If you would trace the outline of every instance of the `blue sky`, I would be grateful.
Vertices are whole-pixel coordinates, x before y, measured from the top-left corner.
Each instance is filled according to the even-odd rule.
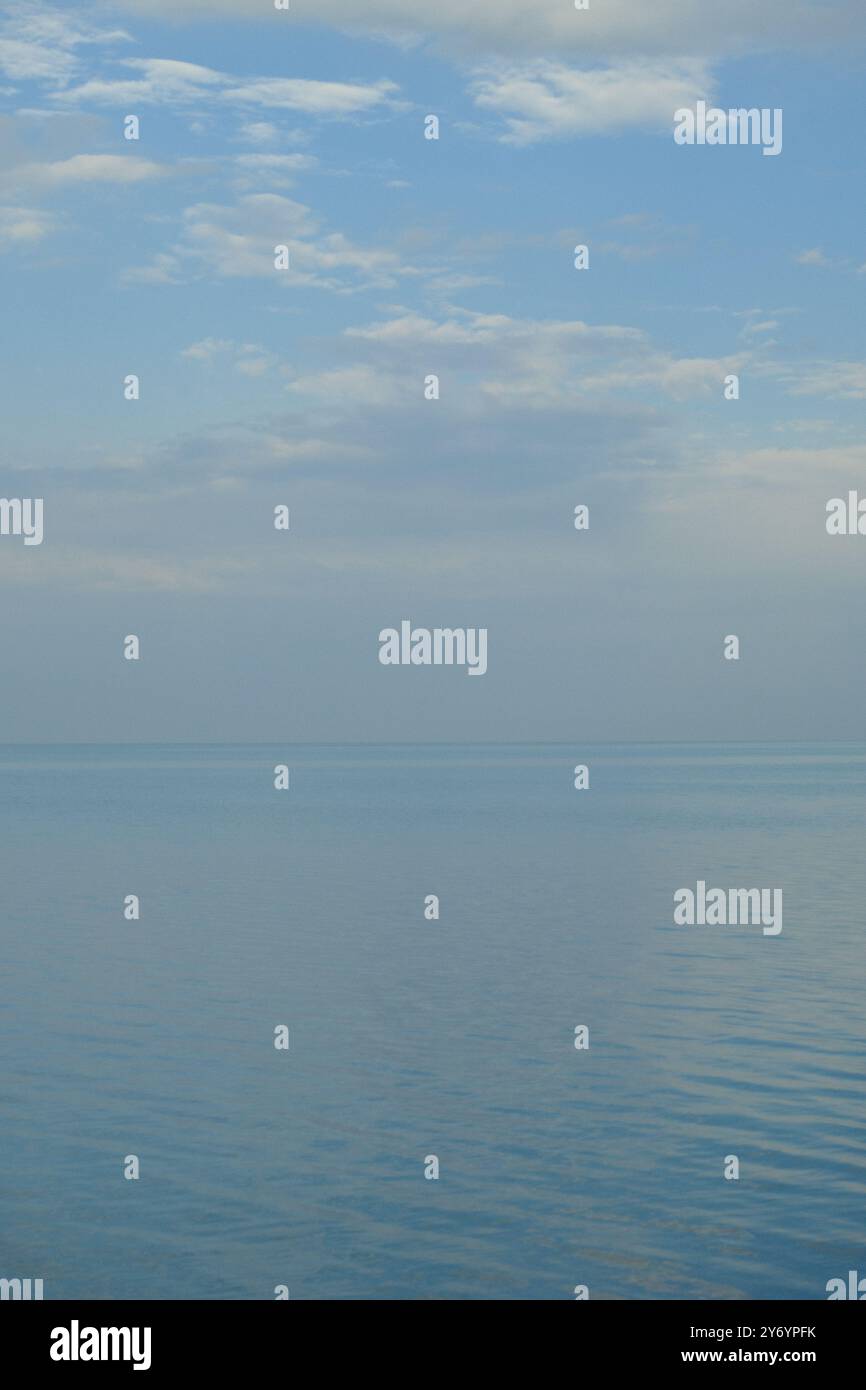
[[[446,2],[315,0],[279,14],[263,0],[0,6],[0,274],[2,278],[3,496],[45,498],[44,545],[0,537],[6,677],[0,708],[6,739],[439,739],[844,738],[860,736],[862,537],[828,538],[825,501],[866,484],[862,88],[866,12],[859,3],[733,3],[720,12],[681,0],[594,2],[585,14],[559,0]],[[453,670],[390,671],[377,665],[377,632],[408,617],[420,625],[489,627],[489,671],[482,681]],[[678,147],[672,139],[674,109],[696,103],[783,109],[783,149]],[[142,637],[142,662],[122,662],[121,640],[130,631]],[[577,502],[591,506],[590,532],[575,534],[570,520]],[[722,662],[722,637],[740,635],[742,661]],[[291,533],[272,531],[275,504],[292,507]],[[291,271],[273,270],[273,245],[291,246]],[[422,399],[428,372],[441,377],[441,400]],[[140,375],[141,400],[123,400],[126,374]],[[723,379],[737,372],[742,398],[724,401]],[[573,269],[575,244],[590,246],[590,270]],[[122,138],[127,114],[140,117],[140,140]],[[440,117],[440,140],[424,140],[426,115]]]

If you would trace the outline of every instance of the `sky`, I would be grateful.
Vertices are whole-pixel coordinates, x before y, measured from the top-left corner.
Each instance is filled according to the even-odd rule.
[[[455,742],[672,740],[859,739],[863,733],[865,536],[828,536],[826,502],[866,486],[862,93],[866,12],[861,0],[734,0],[722,7],[683,0],[591,0],[587,12],[564,0],[290,0],[143,0],[55,5],[19,0],[0,7],[0,268],[3,498],[44,498],[43,544],[0,535],[1,741]],[[406,619],[417,626],[488,629],[488,672],[379,664],[379,632]],[[697,103],[783,111],[783,151],[675,143],[674,112]],[[126,635],[140,637],[140,661],[123,659]],[[290,530],[274,530],[274,507],[290,507]],[[740,637],[740,661],[723,659],[727,635]],[[589,506],[589,530],[574,530],[574,507]],[[274,269],[274,246],[289,247],[289,270]],[[575,246],[589,247],[589,268],[574,269]],[[140,399],[124,399],[128,375],[139,376]],[[739,376],[739,400],[724,398],[728,375]],[[439,376],[439,400],[424,399],[429,375]],[[138,116],[139,139],[124,138],[127,116]],[[439,140],[424,138],[428,116],[439,119]]]

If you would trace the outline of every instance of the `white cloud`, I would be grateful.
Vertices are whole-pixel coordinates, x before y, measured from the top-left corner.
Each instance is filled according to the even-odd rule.
[[[60,94],[63,100],[70,103],[153,104],[165,105],[206,99],[212,90],[221,86],[226,80],[220,73],[200,65],[170,59],[124,59],[119,65],[142,74],[140,78],[122,79],[91,79],[78,86],[69,88]]]
[[[272,123],[261,121],[259,122],[248,122],[242,125],[238,132],[238,139],[248,143],[257,145],[274,144],[280,136],[280,129]]]
[[[580,321],[543,321],[517,320],[503,314],[486,314],[455,308],[450,319],[438,321],[411,313],[365,327],[346,329],[346,337],[397,346],[402,352],[407,346],[522,345],[529,353],[545,344],[573,348],[583,345],[588,351],[604,340],[637,345],[645,340],[643,333],[636,328],[616,326],[592,326]]]
[[[348,117],[365,113],[394,101],[398,90],[394,82],[384,79],[368,83],[354,83],[295,78],[256,77],[242,80],[208,67],[181,61],[152,59],[123,59],[120,66],[142,75],[131,78],[106,78],[92,79],[58,93],[60,99],[69,104],[186,105],[201,103],[289,110],[312,116]]]
[[[495,276],[479,275],[456,272],[432,276],[428,283],[428,290],[438,295],[450,295],[465,290],[487,285],[501,285],[501,279]]]
[[[650,351],[642,361],[619,366],[607,372],[589,372],[581,375],[580,390],[589,396],[622,392],[650,390],[680,401],[690,401],[698,394],[705,395],[714,390],[720,395],[724,378],[728,373],[742,370],[748,361],[744,355],[713,358],[677,358],[663,351]]]
[[[829,399],[866,400],[866,362],[821,360],[792,367],[783,365],[772,365],[767,369],[787,387],[790,394],[796,396],[823,396]]]
[[[744,337],[749,337],[774,331],[780,327],[779,321],[775,319],[769,319],[761,321],[751,321],[743,328],[742,333]]]
[[[240,374],[251,377],[258,377],[264,375],[270,368],[272,364],[272,358],[266,354],[258,357],[250,356],[242,356],[235,364],[235,370]]]
[[[417,401],[419,385],[433,362],[448,381],[448,398],[454,406],[474,414],[505,409],[521,412],[584,410],[604,397],[627,398],[639,393],[687,402],[715,391],[720,397],[724,375],[741,369],[751,360],[747,354],[714,358],[679,358],[655,346],[645,333],[634,327],[561,320],[522,320],[503,315],[482,314],[453,307],[448,317],[437,319],[406,311],[386,320],[345,329],[342,338],[353,348],[356,361],[301,374],[281,368],[289,378],[287,391],[333,413],[355,406],[393,409]],[[212,338],[191,345],[182,352],[186,358],[206,362],[228,360],[238,369],[256,375],[274,363],[263,348]],[[243,368],[242,361],[265,365]]]
[[[290,187],[296,174],[315,168],[319,161],[313,156],[301,154],[272,154],[259,152],[235,156],[233,161],[240,174],[236,186],[242,188],[252,188],[265,181],[269,187]]]
[[[16,0],[0,18],[0,71],[14,81],[38,80],[59,87],[70,80],[80,68],[76,50],[84,46],[128,42],[130,36],[120,29],[102,29],[82,17],[49,7],[36,0]]]
[[[181,356],[192,360],[203,361],[210,361],[223,353],[230,351],[234,345],[232,340],[208,338],[190,345],[181,351]]]
[[[375,408],[397,406],[409,398],[413,383],[404,378],[399,380],[392,375],[364,363],[298,376],[288,384],[287,390],[307,401],[338,410],[347,406],[365,406]]]
[[[325,233],[309,207],[278,194],[261,193],[242,196],[233,206],[200,203],[185,209],[180,239],[162,258],[169,257],[162,274],[155,265],[127,271],[124,278],[141,281],[151,278],[163,283],[185,277],[208,274],[224,278],[273,277],[284,288],[301,285],[338,290],[366,287],[390,288],[400,276],[419,273],[392,250],[357,246],[340,232]],[[290,270],[277,272],[274,267],[274,248],[286,244],[290,254]]]
[[[450,317],[438,320],[407,312],[379,323],[346,329],[344,337],[378,354],[378,377],[390,372],[395,382],[402,383],[410,369],[418,381],[432,359],[451,375],[451,395],[463,384],[474,399],[504,409],[531,411],[584,409],[602,396],[628,396],[639,392],[683,401],[721,389],[725,374],[742,369],[749,359],[745,354],[713,358],[679,358],[655,347],[645,333],[634,327],[559,320],[523,320],[453,308]],[[342,371],[348,391],[356,382],[365,400],[373,397],[364,376]]]
[[[193,344],[182,350],[181,356],[189,360],[210,363],[227,356],[231,358],[234,368],[238,373],[250,377],[258,377],[265,374],[275,363],[276,359],[259,344],[238,344],[231,340],[209,338]]]
[[[548,60],[536,60],[527,64],[490,66],[475,73],[469,87],[477,105],[502,117],[507,124],[503,140],[523,146],[543,138],[614,132],[630,127],[673,128],[673,111],[712,94],[714,85],[707,66],[702,60],[624,62],[618,66],[581,70]]]
[[[64,186],[82,183],[101,182],[126,184],[139,182],[164,175],[169,172],[168,167],[136,156],[114,155],[79,154],[66,160],[21,166],[13,172],[12,177],[23,182],[51,186]]]
[[[726,358],[678,358],[655,347],[640,329],[617,325],[592,325],[581,321],[525,320],[453,308],[448,318],[436,319],[405,311],[383,321],[344,330],[343,339],[353,347],[357,360],[339,366],[300,374],[281,368],[290,378],[286,389],[292,394],[338,413],[347,407],[396,408],[416,400],[419,386],[432,362],[449,378],[448,398],[471,412],[504,409],[531,411],[583,409],[603,396],[627,396],[640,391],[684,401],[720,388],[725,375],[747,363],[746,355]],[[272,357],[256,345],[240,346],[232,341],[209,338],[184,348],[183,357],[204,362],[228,360],[239,370],[255,376],[274,364]]]
[[[381,80],[368,84],[334,82],[284,78],[258,78],[242,84],[227,87],[221,95],[221,100],[232,104],[251,105],[302,112],[314,116],[347,116],[362,113],[392,101],[398,89],[392,81]]]
[[[314,156],[299,154],[250,153],[235,156],[235,162],[238,166],[253,170],[296,172],[308,169],[316,166],[318,161]]]
[[[419,40],[431,39],[457,54],[502,53],[595,56],[615,53],[730,54],[798,44],[810,47],[837,42],[848,43],[866,31],[866,12],[860,0],[838,0],[830,7],[809,0],[728,0],[724,6],[685,0],[593,0],[589,11],[576,11],[570,0],[407,0],[292,0],[290,12],[277,12],[260,0],[119,0],[122,10],[150,18],[157,11],[173,19],[182,16],[210,21],[221,15],[259,20],[283,36],[296,25],[325,24],[377,36],[412,37]]]
[[[17,81],[32,80],[43,80],[57,83],[70,76],[76,71],[78,64],[74,54],[62,50],[49,48],[44,45],[0,38],[0,71],[6,76]]]
[[[40,241],[53,230],[54,225],[52,217],[43,211],[14,206],[0,207],[0,250],[22,247]]]
[[[833,264],[820,248],[813,248],[797,254],[794,258],[797,264],[821,267],[828,267]]]
[[[157,253],[147,265],[128,267],[121,275],[122,282],[160,285],[174,285],[182,282],[182,266],[179,258],[169,253]]]

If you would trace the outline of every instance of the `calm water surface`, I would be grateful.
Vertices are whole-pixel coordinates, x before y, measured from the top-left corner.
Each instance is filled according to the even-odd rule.
[[[284,747],[168,746],[0,748],[3,885],[0,996],[0,1277],[44,1277],[46,1298],[269,1298],[284,1283],[294,1298],[568,1299],[579,1282],[596,1298],[824,1298],[826,1280],[866,1266],[866,949],[866,745]],[[675,928],[672,893],[700,878],[717,887],[782,887],[785,928],[775,939],[755,928]],[[590,763],[591,791],[572,790],[572,767]],[[142,1164],[138,1183],[122,1179],[123,1157],[135,1153]],[[273,766],[291,766],[291,791],[273,791]],[[273,1050],[275,1024],[291,1027],[291,1051]],[[124,921],[123,898],[140,895],[141,921]],[[440,922],[424,921],[423,898],[440,895]],[[574,1026],[590,1025],[590,1051],[574,1051]],[[425,1155],[439,1155],[440,1181],[423,1180]],[[722,1179],[727,1154],[741,1162],[739,1182]]]

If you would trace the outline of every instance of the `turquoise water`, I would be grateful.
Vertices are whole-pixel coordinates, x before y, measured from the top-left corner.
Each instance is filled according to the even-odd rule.
[[[568,1299],[584,1283],[593,1298],[818,1298],[852,1267],[866,1275],[866,950],[866,745],[534,747],[8,747],[0,750],[3,867],[0,1277],[44,1277],[46,1298],[269,1298],[284,1283],[294,1299]],[[711,886],[782,887],[784,931],[673,926],[673,892],[702,878]],[[574,792],[571,769],[588,762],[592,789]],[[274,764],[291,766],[291,790],[273,790]],[[124,920],[123,899],[140,895],[141,921]],[[141,1180],[123,1180],[125,1155],[139,1155]],[[290,1052],[273,1049],[276,1024],[290,1026]],[[424,898],[440,896],[440,921],[424,921]],[[590,1026],[589,1051],[573,1048],[575,1025]],[[723,1180],[724,1159],[739,1156],[740,1181]],[[439,1156],[440,1181],[424,1180],[426,1155]]]

